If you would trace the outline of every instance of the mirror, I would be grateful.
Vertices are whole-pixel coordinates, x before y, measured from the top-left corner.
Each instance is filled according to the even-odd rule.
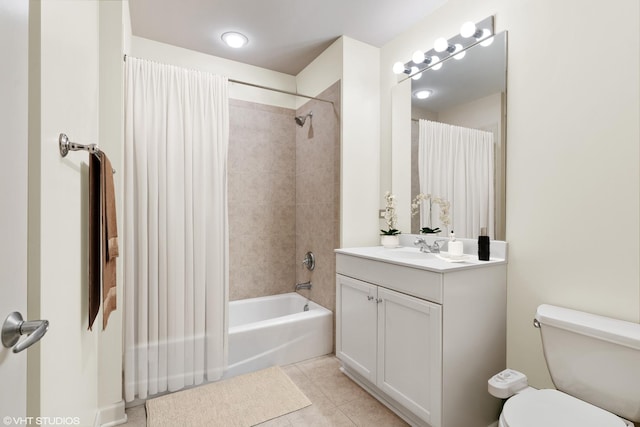
[[[494,147],[493,172],[493,222],[490,235],[493,239],[505,240],[505,164],[507,32],[502,32],[494,36],[494,41],[488,47],[477,44],[468,49],[461,61],[448,56],[440,70],[425,70],[419,80],[409,78],[399,83],[392,93],[392,186],[398,200],[407,200],[407,206],[398,212],[400,229],[404,232],[418,233],[426,224],[420,224],[420,215],[411,216],[410,202],[420,193],[418,158],[419,120],[424,119],[456,126],[487,131],[493,134]],[[418,99],[413,95],[421,90],[430,90],[430,96],[425,99]],[[462,235],[456,232],[457,237],[477,238],[477,235]],[[448,230],[455,229],[456,217]]]

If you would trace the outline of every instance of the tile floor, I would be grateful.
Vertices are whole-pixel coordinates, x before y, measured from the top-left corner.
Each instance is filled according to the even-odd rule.
[[[262,427],[303,427],[328,426],[351,427],[355,426],[382,427],[407,426],[407,424],[387,408],[372,397],[347,377],[339,371],[340,363],[334,356],[329,355],[286,366],[282,368],[312,403],[312,405],[258,425]],[[146,416],[144,406],[127,409],[128,421],[124,426],[133,427],[146,427]]]

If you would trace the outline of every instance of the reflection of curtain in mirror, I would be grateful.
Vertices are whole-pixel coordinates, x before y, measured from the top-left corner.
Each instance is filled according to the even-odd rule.
[[[476,238],[479,234],[481,227],[486,227],[489,236],[494,237],[495,221],[494,214],[495,206],[494,183],[494,152],[493,133],[425,120],[419,120],[419,167],[420,191],[425,194],[430,194],[434,197],[440,197],[450,202],[450,214],[451,224],[447,230],[439,223],[439,208],[433,203],[432,228],[439,227],[444,231],[454,230],[458,237]],[[428,226],[427,209],[422,209],[421,218],[421,227]]]

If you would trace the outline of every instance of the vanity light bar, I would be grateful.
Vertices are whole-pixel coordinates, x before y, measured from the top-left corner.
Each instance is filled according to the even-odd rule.
[[[494,30],[494,17],[490,16],[476,23],[468,22],[464,23],[461,28],[459,33],[447,40],[442,37],[436,39],[433,48],[425,52],[418,50],[414,53],[411,60],[405,63],[397,62],[393,65],[393,72],[396,74],[404,74],[418,78],[423,71],[430,69],[437,70],[442,67],[442,61],[450,57],[460,60],[464,57],[467,49],[478,44],[483,46],[487,46],[491,44],[493,40]]]

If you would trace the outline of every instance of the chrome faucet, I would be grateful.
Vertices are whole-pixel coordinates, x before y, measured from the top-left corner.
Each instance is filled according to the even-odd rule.
[[[440,253],[441,244],[447,241],[442,239],[436,241],[430,246],[423,237],[418,237],[414,242],[414,246],[419,246],[421,252],[428,253]]]
[[[296,284],[295,289],[296,291],[302,289],[306,289],[310,290],[312,288],[312,284],[311,281],[308,281],[308,282]]]

